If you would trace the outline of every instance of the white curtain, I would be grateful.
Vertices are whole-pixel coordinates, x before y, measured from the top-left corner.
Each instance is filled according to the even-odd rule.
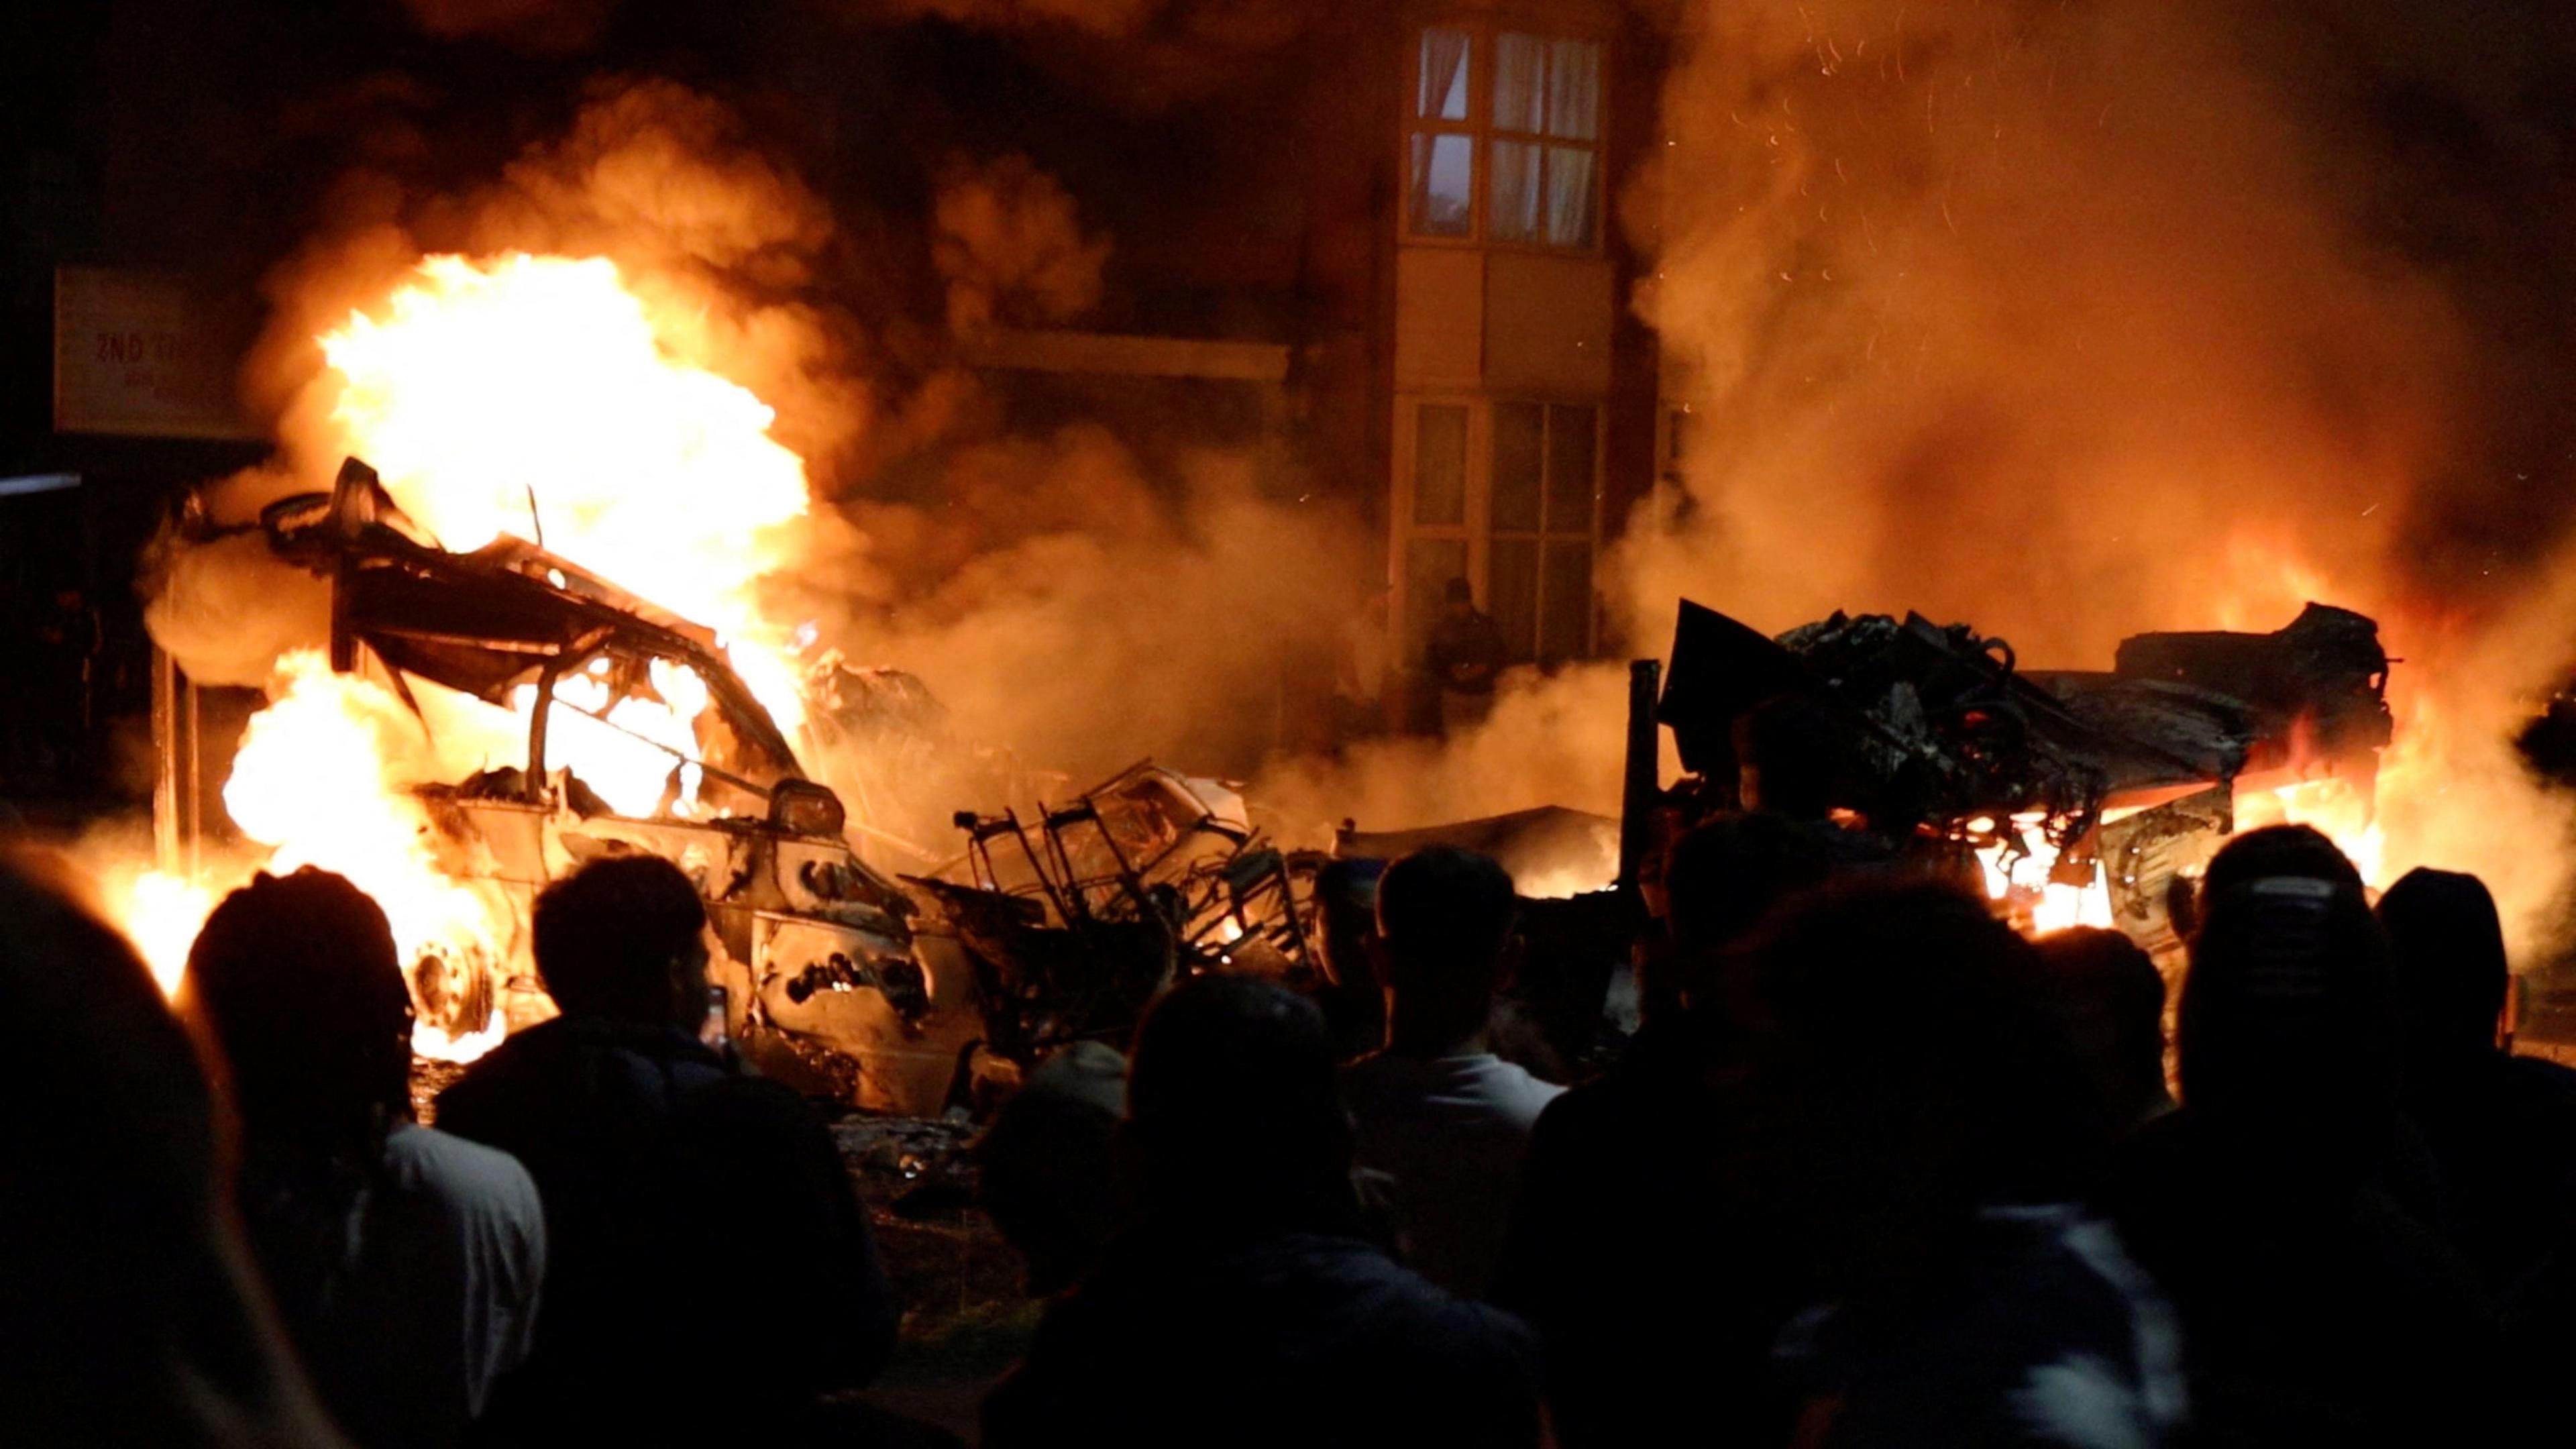
[[[1596,140],[1600,135],[1601,73],[1602,47],[1595,41],[1563,40],[1552,43],[1545,131],[1550,135],[1569,139]]]
[[[1491,237],[1504,241],[1539,241],[1543,195],[1539,146],[1496,139],[1492,144],[1489,216]]]
[[[1587,147],[1547,147],[1548,206],[1546,239],[1549,244],[1568,247],[1590,247],[1594,238],[1597,153]]]
[[[1501,130],[1532,132],[1541,130],[1546,43],[1525,34],[1505,33],[1497,37],[1495,63],[1492,125]]]
[[[1424,118],[1460,120],[1467,119],[1467,69],[1470,53],[1470,34],[1460,30],[1433,28],[1421,32],[1419,86],[1416,115]]]
[[[1411,137],[1410,217],[1412,229],[1420,235],[1465,236],[1471,231],[1472,143],[1466,136],[1417,131]],[[1416,117],[1437,121],[1465,121],[1469,115],[1471,35],[1462,29],[1428,28],[1420,33]]]

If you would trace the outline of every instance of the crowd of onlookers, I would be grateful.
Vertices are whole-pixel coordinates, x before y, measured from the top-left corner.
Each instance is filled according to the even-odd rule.
[[[868,1383],[893,1347],[895,1316],[864,1212],[826,1126],[798,1094],[753,1075],[699,1035],[707,1005],[707,920],[693,884],[667,861],[637,855],[594,862],[541,893],[532,923],[537,967],[562,1014],[507,1039],[437,1098],[436,1129],[415,1124],[411,1101],[413,1009],[386,914],[342,877],[310,869],[257,879],[218,904],[195,942],[171,1007],[128,947],[37,866],[0,864],[0,989],[25,1029],[3,1061],[20,1108],[9,1115],[9,1286],[0,1439],[11,1443],[355,1445],[871,1442],[888,1425],[831,1394]]]
[[[1708,821],[1675,842],[1656,881],[1657,949],[1640,954],[1642,1027],[1608,1070],[1571,1087],[1539,1079],[1495,1028],[1519,950],[1512,880],[1487,858],[1433,847],[1386,867],[1361,918],[1326,921],[1332,978],[1377,998],[1356,1052],[1350,1004],[1235,975],[1187,979],[1151,1005],[1126,1054],[1084,1042],[1037,1064],[977,1141],[982,1200],[1047,1304],[1024,1359],[984,1400],[985,1443],[1879,1446],[2433,1445],[2520,1442],[2576,1335],[2576,1074],[2508,1051],[2506,952],[2493,901],[2473,877],[2417,870],[2376,899],[2323,835],[2279,826],[2230,841],[2201,881],[2168,1056],[2166,981],[2141,949],[2107,930],[2024,939],[1975,897],[1874,864],[1799,816],[1758,810]],[[0,989],[13,1013],[5,1421],[11,1443],[884,1443],[923,1433],[855,1399],[893,1347],[891,1297],[853,1184],[811,1107],[705,1040],[705,913],[676,867],[632,856],[591,863],[538,896],[533,954],[562,1015],[505,1040],[438,1097],[433,1129],[409,1110],[411,1008],[385,913],[337,875],[262,876],[214,911],[170,1011],[126,945],[32,866],[0,867]]]

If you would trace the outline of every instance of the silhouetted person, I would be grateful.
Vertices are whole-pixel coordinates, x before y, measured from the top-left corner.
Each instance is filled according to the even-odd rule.
[[[35,714],[43,721],[44,740],[58,785],[71,789],[80,783],[94,718],[96,665],[105,639],[100,613],[78,586],[66,585],[56,588],[36,630],[32,677],[23,681],[17,707]]]
[[[2366,888],[2356,865],[2329,837],[2307,825],[2279,825],[2260,828],[2231,838],[2207,866],[2191,910],[2183,913],[2175,924],[2186,937],[2196,934],[2199,912],[2226,892],[2267,877],[2323,881],[2361,894]],[[2447,1227],[2447,1210],[2433,1157],[2411,1117],[2400,1115],[2393,1125],[2378,1168],[2378,1183],[2405,1214],[2436,1230]]]
[[[1776,1443],[1785,1437],[1793,1408],[1770,1369],[1773,1339],[1803,1294],[1751,1189],[1764,1155],[1764,1109],[1753,1076],[1762,1025],[1738,942],[1783,899],[1826,881],[1834,865],[1827,845],[1780,815],[1723,815],[1676,840],[1664,867],[1671,941],[1640,988],[1650,1006],[1640,1031],[1608,1072],[1551,1102],[1534,1130],[1494,1298],[1530,1320],[1543,1337],[1553,1426],[1568,1449],[1652,1442],[1676,1424],[1695,1424],[1709,1443]]]
[[[889,1353],[894,1320],[863,1209],[828,1133],[804,1101],[783,1085],[749,1077],[696,1036],[707,1006],[705,914],[692,884],[660,857],[622,855],[592,862],[539,893],[533,922],[535,965],[563,1015],[509,1037],[438,1098],[438,1125],[513,1153],[533,1174],[545,1199],[551,1263],[535,1353],[491,1416],[513,1439],[663,1440],[698,1434],[756,1439],[812,1433],[818,1394],[866,1384]]]
[[[1407,855],[1387,868],[1377,892],[1378,930],[1368,946],[1385,990],[1387,1029],[1385,1049],[1342,1070],[1342,1089],[1355,1129],[1357,1162],[1392,1179],[1397,1220],[1410,1265],[1437,1285],[1462,1297],[1482,1297],[1489,1288],[1533,1123],[1561,1090],[1493,1052],[1488,1027],[1516,945],[1516,900],[1511,876],[1488,857],[1452,847],[1430,847]]]
[[[1442,733],[1455,735],[1483,722],[1491,713],[1498,678],[1509,658],[1509,646],[1491,617],[1475,607],[1472,588],[1465,578],[1452,578],[1445,588],[1443,614],[1431,632],[1425,652],[1425,667],[1438,691],[1439,716]]]
[[[185,1032],[128,944],[65,895],[0,854],[0,1016],[16,1028],[0,1062],[0,1160],[8,1163],[0,1205],[0,1439],[26,1446],[154,1445],[337,1449],[343,1442],[328,1424],[268,1307],[234,1212],[228,1122]]]
[[[545,1265],[545,1224],[536,1186],[509,1155],[413,1123],[409,1091],[413,1013],[389,922],[375,902],[342,877],[307,867],[283,878],[262,874],[217,905],[192,946],[178,1004],[207,1027],[221,1051],[243,1134],[238,1200],[254,1251],[286,1325],[327,1405],[352,1438],[365,1446],[455,1444],[489,1400],[495,1381],[529,1354]]]
[[[2230,889],[2270,877],[2307,878],[2360,889],[2365,885],[2349,857],[2326,835],[2306,825],[2274,825],[2232,836],[2207,865],[2198,894],[2202,902],[2213,901]]]
[[[1114,1177],[1113,1140],[1123,1109],[1126,1063],[1117,1052],[1098,1042],[1071,1044],[1035,1067],[975,1144],[978,1198],[997,1228],[1027,1262],[1026,1291],[1033,1297],[1051,1297],[1068,1289],[1087,1271],[1114,1235],[1119,1217]]]
[[[1870,830],[1850,827],[1832,817],[1832,806],[1846,766],[1847,735],[1841,722],[1813,701],[1782,694],[1763,701],[1735,719],[1730,732],[1738,769],[1737,798],[1743,811],[1772,815],[1789,822],[1828,851],[1838,873],[1871,873],[1895,861],[1897,853],[1892,843]]]
[[[1316,874],[1312,897],[1316,914],[1319,959],[1326,979],[1313,993],[1328,1022],[1339,1057],[1350,1061],[1374,1053],[1385,1045],[1386,995],[1369,945],[1376,932],[1376,897],[1387,862],[1365,858],[1328,860]]]
[[[2076,927],[2052,933],[2036,943],[2047,977],[2044,999],[2057,1016],[2107,1111],[2111,1130],[2122,1135],[2174,1108],[2165,1073],[2164,978],[2146,952],[2122,932],[2102,928]]]
[[[2388,942],[2353,883],[2291,874],[2223,885],[2210,899],[2193,946],[2176,1029],[2183,1105],[2124,1142],[2103,1196],[2136,1254],[2176,1301],[2186,1323],[2198,1414],[2212,1442],[2234,1445],[2486,1443],[2496,1332],[2466,1268],[2389,1187],[2404,1140],[2399,1116],[2401,1046]]]
[[[1743,810],[1768,812],[1796,820],[1825,821],[1842,764],[1837,745],[1840,735],[1839,725],[1814,703],[1788,694],[1766,699],[1736,718],[1730,731],[1738,769],[1738,801]]]
[[[1993,917],[1985,903],[1941,885],[1877,886],[1824,896],[1785,916],[1761,947],[1761,977],[1781,1035],[1773,1071],[1787,1109],[1779,1139],[1782,1199],[1795,1232],[1780,1244],[1814,1272],[1817,1303],[1783,1334],[1783,1352],[1808,1394],[1795,1442],[1803,1446],[2155,1445],[2173,1441],[2189,1410],[2172,1311],[2123,1251],[2116,1232],[2076,1204],[2104,1131],[2080,1064],[2041,1001],[2042,971],[2034,949]]]
[[[2391,886],[2376,911],[2391,939],[2406,1053],[2408,1109],[2439,1167],[2450,1235],[2491,1293],[2509,1296],[2563,1243],[2576,1235],[2576,1072],[2545,1060],[2513,1057],[2499,1044],[2510,970],[2494,900],[2475,876],[2418,868]]]
[[[1078,1441],[1126,1445],[1535,1445],[1538,1435],[1535,1355],[1525,1328],[1505,1314],[1447,1295],[1357,1237],[1348,1127],[1336,1097],[1333,1052],[1319,1010],[1305,998],[1260,980],[1212,975],[1183,983],[1153,1005],[1138,1029],[1119,1153],[1131,1223],[1081,1285],[1049,1308],[1023,1365],[985,1401],[983,1442],[991,1449]]]

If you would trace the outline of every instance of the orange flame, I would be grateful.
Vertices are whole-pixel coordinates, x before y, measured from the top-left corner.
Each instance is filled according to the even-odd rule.
[[[664,327],[608,260],[514,254],[486,261],[433,255],[371,316],[362,312],[318,342],[342,388],[332,414],[348,452],[368,460],[402,508],[452,550],[473,550],[504,533],[543,534],[545,546],[676,614],[713,628],[728,642],[731,661],[767,709],[792,733],[803,717],[789,633],[759,610],[756,587],[786,546],[780,530],[804,516],[810,503],[802,459],[768,435],[775,413],[749,391],[674,354],[681,318]]]
[[[763,615],[756,595],[809,505],[803,461],[768,434],[775,414],[752,393],[678,355],[690,319],[658,317],[608,260],[513,254],[487,260],[429,256],[381,303],[316,341],[339,391],[331,413],[337,450],[368,460],[398,504],[450,550],[471,551],[506,533],[541,537],[547,548],[681,616],[716,629],[742,679],[791,735],[804,718],[790,624]],[[506,969],[513,918],[484,861],[438,830],[413,787],[524,759],[534,687],[522,688],[508,710],[414,680],[421,718],[369,676],[333,674],[317,652],[280,659],[269,705],[251,718],[222,794],[228,814],[280,872],[308,864],[343,874],[383,905],[407,962],[437,961],[443,982]],[[606,681],[579,674],[561,681],[548,726],[548,764],[567,766],[619,813],[648,817],[664,805],[674,759],[657,744],[690,753],[709,689],[690,669],[659,665],[650,680],[660,699],[611,699]],[[107,883],[113,906],[169,990],[217,893],[202,883],[153,870]],[[468,1060],[498,1041],[506,1025],[497,1003],[486,1019],[433,1025],[426,1010],[414,1046],[425,1055]],[[695,812],[698,769],[683,767],[675,815]]]
[[[428,759],[418,723],[389,691],[362,677],[334,674],[319,653],[299,650],[280,662],[284,692],[250,720],[223,792],[227,811],[246,836],[274,849],[269,868],[280,873],[309,865],[339,873],[373,897],[385,911],[406,961],[434,954],[447,961],[496,966],[510,926],[506,905],[453,875],[421,800],[408,792]],[[453,1037],[425,1020],[414,1046],[426,1055],[471,1057],[500,1037],[502,1026],[498,1008]]]
[[[137,860],[116,861],[98,872],[99,901],[111,920],[117,921],[144,961],[165,996],[174,995],[185,970],[191,945],[218,898],[212,886],[184,875],[142,866]]]

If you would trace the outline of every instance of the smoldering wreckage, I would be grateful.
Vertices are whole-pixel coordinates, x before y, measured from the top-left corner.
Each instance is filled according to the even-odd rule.
[[[1076,1038],[1121,1042],[1152,995],[1181,974],[1244,970],[1315,984],[1331,978],[1316,881],[1331,859],[1383,860],[1435,840],[1488,851],[1525,879],[1570,858],[1617,858],[1617,877],[1584,894],[1525,903],[1532,949],[1515,995],[1553,1049],[1578,1062],[1620,1037],[1617,976],[1644,917],[1634,887],[1647,855],[1679,825],[1737,803],[1732,722],[1754,705],[1786,694],[1808,702],[1834,733],[1833,805],[1912,856],[1986,884],[2001,909],[2029,923],[2051,892],[2091,893],[2108,919],[2153,948],[2174,944],[2195,873],[2235,824],[2240,793],[2329,778],[2366,799],[2393,725],[2384,697],[2389,663],[2371,619],[2316,603],[2277,633],[2154,633],[2125,640],[2107,672],[2023,671],[2005,641],[1921,619],[1839,615],[1771,638],[1723,614],[1684,602],[1665,677],[1651,660],[1633,666],[1623,819],[1556,808],[1379,834],[1344,826],[1330,850],[1289,850],[1260,831],[1232,787],[1146,762],[1034,814],[959,812],[964,849],[937,871],[894,876],[870,864],[851,840],[868,836],[728,662],[716,636],[529,542],[505,534],[473,552],[449,552],[402,514],[363,461],[349,459],[331,491],[276,502],[254,524],[274,555],[330,584],[332,670],[375,670],[414,712],[421,682],[502,704],[515,694],[527,721],[524,761],[418,789],[444,869],[505,903],[516,928],[490,952],[423,952],[409,967],[422,1019],[460,1037],[492,1023],[515,1029],[552,1013],[528,959],[526,926],[537,890],[586,859],[637,851],[670,858],[699,885],[719,943],[710,978],[724,990],[726,1032],[760,1069],[812,1093],[890,1117],[933,1117],[976,1102],[982,1084]],[[706,686],[691,751],[647,740],[670,757],[670,785],[653,811],[623,814],[548,751],[553,705],[610,726],[619,701],[662,697],[681,668]],[[903,738],[927,696],[910,676],[824,666],[803,731],[865,741]],[[1686,774],[1667,788],[1656,771],[1659,728],[1670,729]],[[182,528],[200,541],[224,533],[194,510]]]

